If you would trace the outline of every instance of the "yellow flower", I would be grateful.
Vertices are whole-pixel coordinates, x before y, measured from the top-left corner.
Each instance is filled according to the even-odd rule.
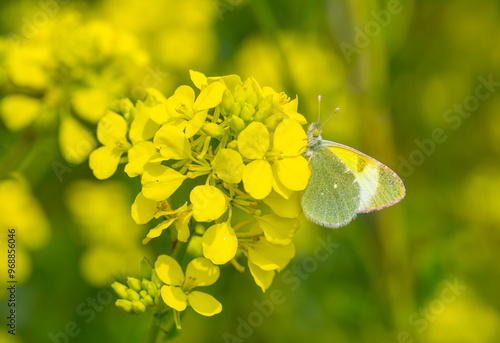
[[[207,259],[202,257],[192,260],[187,267],[185,276],[178,262],[173,258],[167,255],[160,255],[155,264],[155,269],[158,276],[165,284],[161,288],[161,295],[164,302],[170,307],[177,311],[184,311],[188,304],[198,313],[205,316],[211,316],[221,312],[223,306],[212,296],[205,293],[192,290],[200,286],[207,286],[216,282],[219,277],[219,267],[214,265]]]
[[[188,139],[197,134],[203,125],[207,116],[208,109],[213,108],[221,102],[223,93],[225,89],[224,83],[219,82],[215,82],[202,89],[195,102],[195,94],[193,89],[188,86],[181,86],[175,91],[173,96],[167,99],[166,106],[169,117],[173,124],[185,128],[185,134]]]
[[[263,231],[265,236],[268,241],[274,244],[281,245],[286,245],[290,243],[292,239],[294,234],[298,229],[300,225],[299,221],[295,218],[286,218],[280,217],[275,214],[269,214],[271,215],[257,216],[255,218],[260,227]]]
[[[242,156],[254,160],[245,166],[242,177],[246,191],[256,199],[263,199],[274,189],[285,197],[288,197],[289,190],[298,191],[305,189],[310,175],[310,170],[306,159],[300,154],[306,145],[306,135],[300,124],[291,119],[284,119],[276,128],[273,137],[273,144],[270,150],[270,135],[266,126],[259,122],[252,122],[238,135],[238,148]]]
[[[127,130],[127,123],[123,117],[109,110],[106,115],[101,118],[98,124],[97,133],[98,140],[104,145],[91,153],[89,159],[89,165],[93,172],[96,178],[101,179],[109,178],[115,172],[120,161],[121,155],[127,151],[131,146],[126,138]]]
[[[154,215],[156,217],[164,216],[167,218],[165,220],[149,231],[145,239],[143,239],[142,244],[145,245],[152,239],[160,236],[164,230],[171,226],[171,224],[179,220],[184,220],[186,211],[188,213],[188,208],[187,203],[175,210],[171,210],[170,207],[166,201],[161,202],[156,202],[157,210]],[[181,230],[178,230],[178,238],[180,241],[187,242],[187,238],[189,237],[189,229],[186,237],[186,233]]]
[[[259,225],[255,225],[246,236],[253,236],[252,239],[241,240],[242,248],[248,258],[248,263],[249,269],[257,285],[261,288],[264,293],[269,286],[270,286],[276,273],[284,269],[295,255],[295,246],[290,242],[284,245],[277,245],[272,243],[262,236],[263,231]]]
[[[0,103],[0,115],[7,128],[12,131],[18,131],[23,129],[33,122],[39,114],[42,105],[40,101],[32,97],[20,94],[14,94],[12,95],[8,95],[3,98]]]
[[[191,158],[191,147],[188,138],[180,128],[171,124],[165,124],[159,129],[155,135],[154,139],[154,143],[155,147],[159,149],[161,155],[167,160],[172,159],[179,160],[189,158]]]
[[[209,259],[215,264],[224,264],[231,260],[236,254],[238,246],[238,240],[234,231],[229,222],[223,222],[225,223],[216,224],[208,228],[204,234],[202,239],[203,253],[205,257]]]
[[[241,181],[243,170],[245,166],[242,159],[241,155],[237,151],[230,149],[221,149],[217,154],[214,159],[212,163],[215,174],[222,180],[229,183],[238,183]]]
[[[170,197],[177,189],[187,177],[173,169],[158,163],[149,163],[144,166],[144,173],[141,180],[142,186],[142,193],[146,198],[158,201],[164,200]]]
[[[218,219],[227,210],[227,201],[226,197],[221,190],[213,186],[205,185],[201,185],[193,188],[190,194],[190,200],[193,206],[193,216],[196,221],[201,222],[209,222]]]
[[[128,150],[128,162],[125,166],[124,170],[130,178],[143,174],[144,170],[144,166],[156,152],[156,150],[153,143],[149,141],[143,141],[136,143],[133,147]]]

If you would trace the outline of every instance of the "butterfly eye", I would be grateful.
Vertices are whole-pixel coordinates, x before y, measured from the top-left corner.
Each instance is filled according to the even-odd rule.
[[[314,137],[318,137],[319,135],[319,130],[317,129],[313,131],[313,135]]]

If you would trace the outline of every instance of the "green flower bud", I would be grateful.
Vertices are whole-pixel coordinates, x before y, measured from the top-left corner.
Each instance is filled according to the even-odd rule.
[[[228,113],[234,115],[239,116],[241,112],[241,107],[240,103],[235,102],[231,108],[230,113]]]
[[[133,312],[136,314],[140,314],[145,312],[146,310],[146,306],[140,301],[132,301],[131,307]]]
[[[270,132],[273,132],[281,121],[282,121],[283,117],[284,116],[280,113],[276,113],[268,117],[264,122],[265,126],[267,127]]]
[[[140,300],[140,295],[135,291],[131,289],[127,289],[128,299],[132,301],[136,300]]]
[[[150,282],[148,285],[147,290],[148,294],[153,297],[155,297],[158,293],[158,289],[154,283]]]
[[[254,107],[256,107],[258,102],[257,95],[255,92],[250,92],[252,93],[247,94],[247,103],[251,104]]]
[[[146,279],[142,279],[141,283],[141,287],[143,290],[147,290],[150,283],[151,283],[150,281]]]
[[[142,287],[141,286],[141,282],[139,279],[131,277],[128,277],[127,279],[127,283],[130,289],[132,289],[137,292],[141,291]]]
[[[115,306],[127,313],[131,313],[130,312],[132,308],[132,304],[129,300],[120,299],[116,300],[115,305]]]
[[[242,104],[246,102],[246,95],[244,89],[239,85],[237,85],[233,91],[232,93],[234,98],[234,101],[238,103]]]
[[[141,298],[141,302],[147,307],[150,307],[154,305],[154,303],[153,298],[149,295],[145,296],[142,300]]]
[[[237,116],[234,115],[230,118],[229,123],[229,124],[232,130],[236,133],[238,133],[242,131],[245,127],[245,123],[243,119]]]
[[[113,283],[111,286],[117,295],[119,297],[123,299],[128,299],[128,294],[127,292],[128,288],[124,285],[118,282],[113,282]]]
[[[140,272],[142,279],[151,279],[151,273],[153,268],[150,262],[147,258],[144,257],[141,261],[140,264]]]
[[[234,104],[234,98],[231,92],[227,89],[224,92],[220,106],[222,115],[227,117],[231,114],[231,110]]]
[[[258,121],[263,122],[271,115],[271,111],[269,107],[269,109],[265,109],[261,108],[262,109],[259,109],[255,115],[255,121]]]
[[[248,122],[252,121],[253,117],[253,116],[255,113],[255,108],[250,104],[246,103],[243,107],[241,111],[240,117],[244,120]]]
[[[139,294],[141,297],[142,298],[143,298],[148,295],[148,292],[145,290],[141,290],[139,293]]]
[[[223,137],[224,136],[226,132],[225,131],[221,126],[214,123],[207,123],[205,122],[201,128],[202,132],[208,135],[213,138],[219,139]]]

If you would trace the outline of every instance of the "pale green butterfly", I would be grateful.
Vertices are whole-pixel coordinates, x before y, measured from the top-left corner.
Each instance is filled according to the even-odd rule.
[[[405,196],[405,188],[403,183],[396,173],[380,162],[350,147],[334,142],[323,140],[321,136],[321,128],[317,122],[311,123],[308,129],[307,135],[308,143],[304,155],[309,158],[311,173],[307,186],[302,195],[302,207],[306,216],[310,221],[329,228],[335,228],[346,225],[356,217],[357,213],[364,213],[382,209],[398,202]]]

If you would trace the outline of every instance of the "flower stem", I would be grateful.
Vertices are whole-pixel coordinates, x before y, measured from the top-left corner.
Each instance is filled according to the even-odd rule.
[[[158,340],[158,336],[161,331],[159,325],[157,324],[156,315],[157,314],[153,313],[148,330],[144,338],[143,343],[156,343]]]

